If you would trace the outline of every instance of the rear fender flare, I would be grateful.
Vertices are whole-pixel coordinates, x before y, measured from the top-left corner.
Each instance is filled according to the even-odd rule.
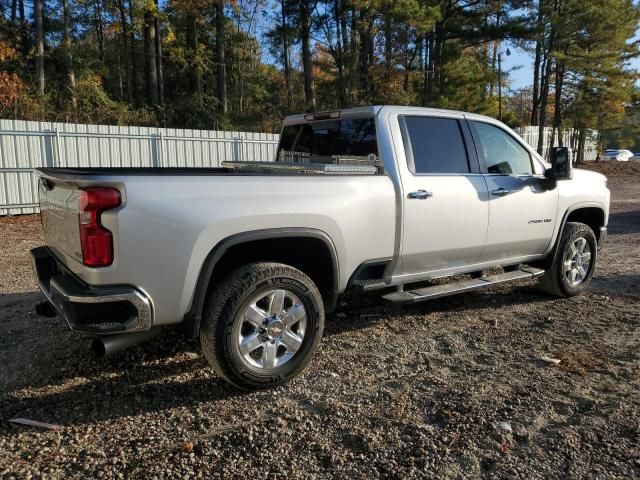
[[[232,235],[222,240],[211,249],[204,261],[197,279],[189,311],[185,314],[184,324],[190,334],[197,336],[199,332],[200,323],[209,286],[215,266],[230,248],[248,242],[269,239],[300,237],[314,238],[323,241],[331,255],[333,275],[332,284],[332,297],[328,300],[329,307],[334,306],[338,295],[339,267],[337,251],[331,238],[323,231],[317,229],[296,227],[294,228],[273,228],[244,232]]]

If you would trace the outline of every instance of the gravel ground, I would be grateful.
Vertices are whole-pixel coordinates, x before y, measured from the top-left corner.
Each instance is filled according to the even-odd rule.
[[[305,373],[291,384],[270,392],[242,393],[231,389],[215,376],[198,353],[198,344],[168,330],[154,341],[102,360],[91,357],[88,340],[68,331],[59,319],[37,318],[32,309],[38,297],[29,269],[27,249],[42,242],[38,217],[0,218],[0,478],[213,478],[397,478],[420,477],[453,478],[638,478],[640,467],[640,165],[605,164],[593,166],[608,174],[613,197],[609,242],[602,254],[591,290],[577,298],[558,300],[541,294],[533,281],[401,308],[383,304],[375,294],[345,298],[338,311],[328,318],[322,347]],[[10,424],[8,418],[23,417],[61,425],[61,430],[47,430]],[[562,359],[556,367],[539,359],[545,355]]]

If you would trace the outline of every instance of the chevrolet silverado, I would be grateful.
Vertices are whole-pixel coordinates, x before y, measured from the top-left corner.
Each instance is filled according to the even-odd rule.
[[[199,339],[205,358],[225,380],[243,389],[266,388],[292,379],[308,364],[322,336],[325,314],[335,309],[338,296],[348,289],[379,290],[386,301],[407,304],[536,276],[543,290],[560,298],[575,295],[586,289],[593,275],[600,245],[606,240],[610,195],[604,175],[572,167],[567,148],[555,147],[549,164],[509,128],[494,119],[469,113],[411,107],[375,106],[286,117],[274,162],[225,162],[221,167],[204,169],[104,168],[40,168],[40,205],[46,245],[32,250],[34,271],[51,311],[59,314],[75,330],[95,337],[94,347],[105,354],[146,339],[165,326],[179,323]]]

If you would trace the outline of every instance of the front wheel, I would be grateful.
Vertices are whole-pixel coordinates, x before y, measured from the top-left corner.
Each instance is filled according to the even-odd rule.
[[[566,297],[577,295],[587,288],[592,278],[595,269],[597,258],[597,244],[595,236],[591,228],[585,224],[574,222],[568,222],[565,226],[552,265],[539,279],[540,285],[543,290],[555,296]]]
[[[311,360],[321,338],[324,324],[324,313],[321,295],[312,280],[301,271],[287,265],[275,263],[256,263],[242,267],[231,274],[212,292],[203,316],[200,337],[203,354],[215,370],[228,382],[241,389],[261,389],[285,383],[301,372]]]

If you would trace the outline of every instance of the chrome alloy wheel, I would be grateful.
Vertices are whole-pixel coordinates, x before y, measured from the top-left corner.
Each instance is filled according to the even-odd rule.
[[[301,347],[304,338],[307,321],[307,316],[305,308],[298,297],[290,291],[282,289],[274,289],[255,296],[244,311],[237,338],[239,350],[245,362],[254,367],[265,369],[280,367],[289,361]]]
[[[569,285],[575,287],[584,281],[589,271],[591,259],[591,250],[589,244],[585,238],[579,237],[570,244],[564,260],[564,274]]]

